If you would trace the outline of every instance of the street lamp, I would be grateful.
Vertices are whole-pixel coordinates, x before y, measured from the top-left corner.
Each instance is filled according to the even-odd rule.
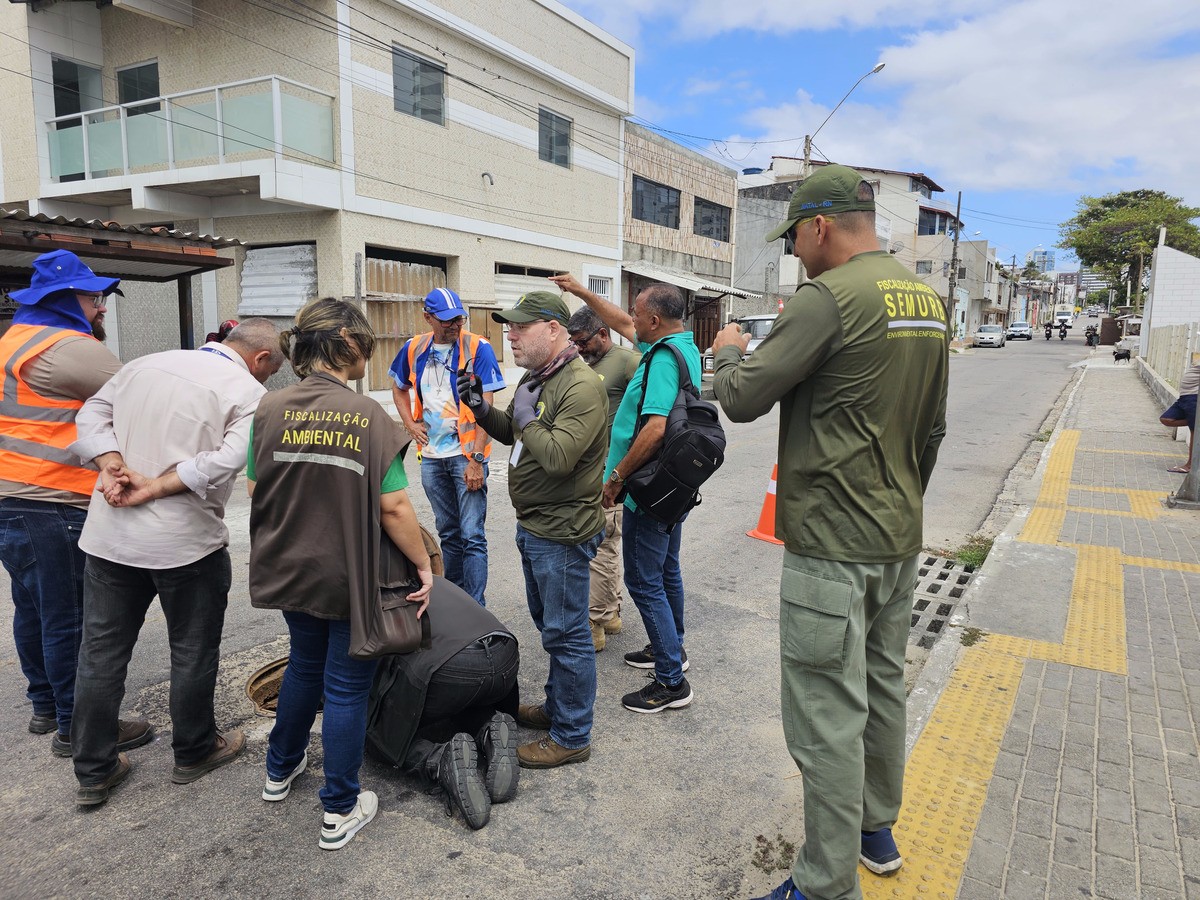
[[[871,75],[878,73],[885,67],[885,63],[879,63],[871,70],[858,79],[826,117],[817,129],[810,135],[806,135],[804,139],[803,175],[805,179],[811,174],[811,152],[813,140],[825,125],[862,81]]]

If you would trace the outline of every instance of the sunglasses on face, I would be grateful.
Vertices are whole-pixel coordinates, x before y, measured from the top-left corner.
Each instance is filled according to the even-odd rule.
[[[585,336],[580,338],[572,338],[572,343],[582,350],[598,333],[599,327]]]

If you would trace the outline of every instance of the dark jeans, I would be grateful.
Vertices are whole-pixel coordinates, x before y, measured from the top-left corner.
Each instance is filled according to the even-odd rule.
[[[365,744],[368,698],[377,660],[359,660],[349,657],[350,620],[325,620],[297,612],[283,611],[291,639],[289,659],[279,694],[276,723],[270,734],[267,761],[267,777],[280,781],[299,764],[307,749],[319,702],[324,698],[322,736],[325,783],[319,793],[325,812],[344,814],[355,808],[360,790],[359,776]]]
[[[497,710],[515,715],[516,710],[519,655],[517,642],[508,636],[490,635],[472,643],[451,657],[433,675],[428,686],[418,730],[405,760],[404,771],[433,777],[427,766],[438,746],[457,733],[463,732],[474,736]]]
[[[596,656],[589,625],[589,602],[590,564],[603,538],[601,533],[579,544],[563,544],[534,535],[518,524],[516,542],[520,551],[529,610],[550,660],[546,691],[545,710],[551,722],[550,737],[563,748],[578,749],[589,745],[596,691]]]
[[[434,513],[444,568],[444,577],[471,595],[481,606],[485,605],[485,596],[488,577],[488,559],[486,535],[487,490],[488,462],[483,463],[484,485],[477,491],[468,491],[464,478],[468,459],[459,454],[448,458],[423,458],[421,466],[422,485]]]
[[[86,510],[59,503],[7,498],[0,501],[0,559],[10,576],[14,606],[13,627],[15,648],[28,685],[27,693],[35,714],[56,717],[60,734],[69,735],[75,695],[76,668],[82,629],[84,555],[77,544],[86,516]]]
[[[624,559],[626,587],[641,616],[655,656],[655,676],[661,684],[676,686],[683,679],[682,656],[684,629],[684,593],[680,562],[682,521],[669,528],[651,517],[626,508],[624,512],[622,546]]]
[[[171,656],[170,707],[173,729],[172,746],[176,765],[190,767],[212,753],[217,735],[214,713],[214,694],[223,624],[231,578],[230,554],[223,548],[185,566],[159,570],[130,567],[89,555],[85,566],[83,635],[78,664],[75,707],[71,736],[75,773],[81,785],[97,784],[113,772],[117,762],[118,713],[124,695],[127,668],[148,609],[157,594],[166,621]]]

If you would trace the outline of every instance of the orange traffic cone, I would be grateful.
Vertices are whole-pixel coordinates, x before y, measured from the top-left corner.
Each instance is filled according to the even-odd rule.
[[[783,543],[775,537],[776,499],[776,491],[778,472],[777,463],[773,468],[772,476],[768,484],[764,501],[757,527],[746,533],[750,537],[779,545]]]

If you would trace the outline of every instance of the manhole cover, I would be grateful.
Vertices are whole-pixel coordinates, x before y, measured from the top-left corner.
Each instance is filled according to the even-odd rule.
[[[974,576],[974,567],[962,565],[954,560],[931,555],[923,555],[919,563],[918,578],[914,594],[909,641],[930,650],[942,633]]]

